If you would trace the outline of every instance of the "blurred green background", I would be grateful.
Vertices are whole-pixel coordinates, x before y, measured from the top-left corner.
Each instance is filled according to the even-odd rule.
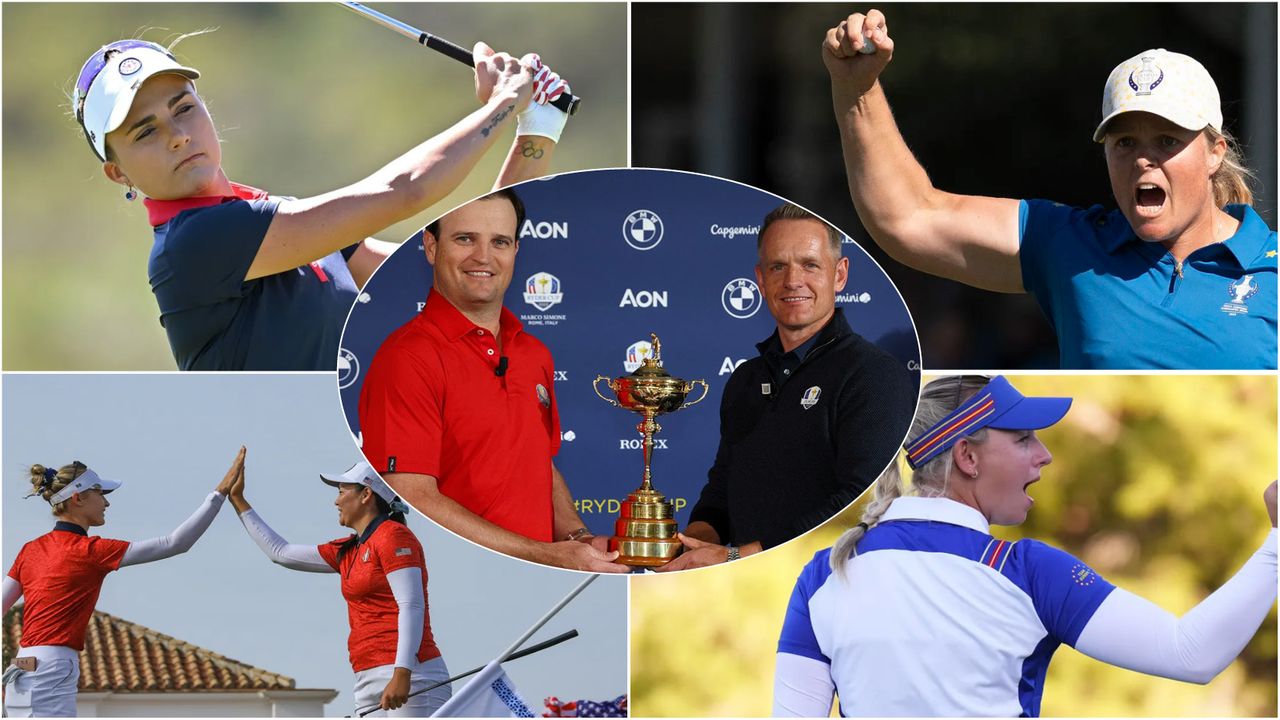
[[[1062,423],[1039,433],[1055,458],[1031,493],[1037,502],[1024,526],[993,529],[1002,538],[1034,537],[1076,554],[1112,582],[1180,616],[1228,579],[1258,547],[1271,526],[1260,495],[1277,471],[1277,382],[1274,376],[1070,376],[1009,377],[1026,394],[1075,396],[1073,407]],[[771,713],[774,655],[786,604],[801,567],[860,518],[865,498],[821,528],[780,548],[733,564],[667,576],[638,576],[632,583],[632,712],[638,716],[767,716]],[[1238,660],[1206,686],[1169,681],[1109,666],[1062,646],[1050,666],[1042,706],[1043,716],[1277,716],[1277,653],[1275,608]]]
[[[202,71],[198,86],[223,140],[224,166],[230,179],[285,195],[310,196],[352,183],[476,109],[471,71],[333,3],[141,4],[5,4],[3,8],[3,369],[8,370],[171,370],[175,367],[147,280],[146,265],[152,237],[142,202],[126,203],[122,189],[106,180],[70,111],[68,96],[87,54],[109,41],[137,35],[164,45],[181,33],[217,26],[218,32],[186,40],[174,49],[179,59]],[[516,55],[534,50],[570,83],[584,103],[564,134],[552,166],[557,171],[627,165],[627,9],[625,4],[531,3],[373,4],[373,8],[469,48],[477,39]],[[402,241],[436,215],[490,189],[511,141],[501,140],[458,190],[432,209],[379,235],[380,239]]]

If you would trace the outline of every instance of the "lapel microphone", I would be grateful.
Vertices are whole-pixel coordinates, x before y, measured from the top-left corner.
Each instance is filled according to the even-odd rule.
[[[504,377],[508,368],[508,358],[505,356],[501,356],[497,365],[493,372],[496,377]]]

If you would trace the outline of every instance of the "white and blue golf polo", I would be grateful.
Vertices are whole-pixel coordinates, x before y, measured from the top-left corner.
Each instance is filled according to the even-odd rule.
[[[1038,716],[1048,663],[1060,643],[1072,645],[1113,586],[1071,555],[1034,540],[1005,541],[990,536],[988,522],[977,510],[945,498],[899,497],[857,545],[842,579],[830,570],[829,549],[819,552],[800,574],[787,610],[777,652],[809,658],[828,665],[843,716]]]

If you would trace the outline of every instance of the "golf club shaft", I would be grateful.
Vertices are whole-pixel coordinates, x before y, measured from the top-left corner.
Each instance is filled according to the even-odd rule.
[[[474,67],[474,60],[471,52],[448,40],[421,30],[352,0],[341,0],[341,4],[350,10],[424,46],[456,60],[470,67]],[[550,104],[571,115],[576,113],[580,99],[570,93],[566,92]]]
[[[578,636],[578,632],[575,628],[562,634],[515,652],[508,657],[507,661],[518,659],[551,647]],[[429,691],[441,686],[475,674],[483,670],[485,666],[481,666],[428,686],[407,696],[412,697]],[[360,709],[356,712],[360,718],[380,708],[376,705]]]

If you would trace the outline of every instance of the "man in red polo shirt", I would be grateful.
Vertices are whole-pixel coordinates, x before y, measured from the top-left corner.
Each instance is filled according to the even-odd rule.
[[[434,521],[471,541],[513,556],[561,567],[598,572],[627,572],[629,568],[612,562],[618,553],[607,551],[606,538],[595,538],[585,529],[563,477],[552,463],[561,439],[553,389],[553,360],[547,347],[523,330],[516,316],[501,304],[512,275],[525,208],[513,190],[501,190],[457,209],[428,226],[424,234],[425,255],[434,268],[434,283],[422,312],[389,336],[376,353],[362,389],[359,412],[365,456],[399,495]]]

